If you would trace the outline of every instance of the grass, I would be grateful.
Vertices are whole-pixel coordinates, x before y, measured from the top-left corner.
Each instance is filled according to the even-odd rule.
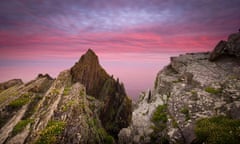
[[[151,120],[153,121],[151,122],[157,123],[161,122],[162,123],[166,123],[168,119],[167,118],[167,112],[166,114],[167,109],[167,105],[165,104],[163,105],[159,105],[156,109],[152,116]]]
[[[206,86],[205,91],[211,94],[217,94],[221,93],[221,89],[216,89],[212,87],[207,87]]]
[[[101,128],[100,128],[97,130],[98,134],[102,136],[103,143],[106,144],[114,144],[114,138],[105,131],[105,129]]]
[[[174,119],[173,118],[172,124],[173,128],[178,128],[179,127],[177,121]]]
[[[22,120],[18,122],[15,126],[12,131],[12,134],[13,136],[16,135],[24,130],[24,129],[28,124],[33,122],[33,119],[25,119],[27,120]]]
[[[12,109],[16,109],[20,108],[24,105],[28,103],[31,99],[30,98],[30,94],[26,93],[22,95],[18,98],[9,103],[8,107]]]
[[[12,97],[14,97],[18,95],[18,94],[17,90],[18,86],[14,86],[9,88],[5,90],[3,90],[0,94],[0,104],[1,104]]]
[[[59,90],[54,88],[53,90],[52,88],[52,92],[51,90],[50,94],[55,95],[56,95],[60,94]]]
[[[190,99],[195,101],[199,100],[197,91],[192,90],[191,93],[192,95]]]
[[[63,93],[64,96],[69,95],[70,91],[71,91],[71,87],[65,87]]]
[[[33,98],[29,104],[27,109],[23,117],[23,119],[27,119],[31,117],[36,111],[37,109],[38,103],[42,98],[42,96],[38,94],[35,94],[34,98]]]
[[[165,105],[159,105],[154,112],[151,118],[151,120],[154,124],[154,125],[150,127],[154,130],[153,131],[150,135],[151,141],[151,143],[156,144],[154,143],[159,143],[160,140],[160,143],[167,143],[169,139],[164,136],[160,136],[162,132],[162,130],[163,132],[165,128],[166,130],[167,120],[168,122],[167,109],[167,104],[163,104]]]
[[[190,119],[189,111],[187,107],[183,107],[185,108],[182,108],[180,112],[185,115],[185,119],[186,121]]]
[[[183,80],[179,78],[179,79],[172,81],[174,83],[178,83],[183,82]]]
[[[218,116],[214,117],[201,119],[196,122],[196,126],[194,130],[197,137],[198,138],[194,141],[197,141],[201,143],[216,144],[234,144],[239,143],[240,137],[240,120],[232,119],[222,116]]]
[[[53,121],[49,121],[48,124],[44,130],[40,133],[40,137],[39,138],[36,142],[36,144],[51,144],[56,142],[57,141],[57,137],[62,133],[66,124],[66,123],[62,121],[58,121],[52,120]]]
[[[69,101],[64,105],[61,106],[61,110],[64,112],[65,112],[72,106],[78,103],[77,102],[76,100],[71,100]]]
[[[82,90],[84,89],[80,90],[79,95],[80,96],[84,96],[85,94],[84,90]]]

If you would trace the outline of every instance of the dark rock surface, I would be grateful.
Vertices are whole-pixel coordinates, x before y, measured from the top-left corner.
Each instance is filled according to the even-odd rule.
[[[72,81],[75,82],[79,82],[86,86],[86,90],[87,94],[93,96],[98,99],[104,101],[104,106],[100,114],[100,118],[105,129],[116,137],[121,128],[127,127],[129,125],[131,118],[131,114],[132,110],[131,101],[127,96],[125,90],[124,85],[119,82],[119,80],[115,80],[114,78],[109,76],[99,63],[97,55],[90,49],[89,49],[71,69]]]
[[[97,98],[101,95],[98,94],[101,92],[102,87],[104,84],[110,77],[100,65],[99,62],[97,55],[90,49],[80,58],[80,59],[71,69],[72,81],[75,82],[79,82],[86,86],[86,88],[87,94],[88,94]]]
[[[230,55],[235,56],[239,58],[240,56],[240,32],[236,33],[229,35],[228,40],[226,41],[221,40],[215,47],[213,51],[211,53],[209,59],[210,61],[214,61],[218,59],[220,56],[225,55]]]

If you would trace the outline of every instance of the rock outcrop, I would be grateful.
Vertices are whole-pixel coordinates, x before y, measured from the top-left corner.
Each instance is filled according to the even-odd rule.
[[[115,80],[112,76],[110,77],[101,66],[97,56],[90,48],[71,69],[72,81],[75,82],[79,82],[86,86],[86,94],[96,97],[95,98],[104,102],[104,106],[100,114],[100,118],[105,129],[110,133],[116,137],[121,128],[128,126],[131,120],[131,115],[132,111],[131,100],[127,96],[123,84],[120,84],[119,79]]]
[[[210,55],[209,60],[212,61],[213,61],[219,58],[220,56],[225,55],[229,55],[233,56],[240,57],[240,32],[232,34],[228,37],[228,40],[227,41],[221,40],[216,46],[213,51]]]
[[[110,77],[100,65],[99,62],[98,58],[94,52],[90,49],[89,49],[71,69],[71,73],[73,82],[79,82],[86,86],[86,90],[88,94],[93,96],[97,98],[101,96],[99,95],[104,84]]]
[[[18,80],[9,81],[1,84],[0,99],[0,143],[13,144],[34,143],[38,144],[47,143],[66,143],[64,144],[81,143],[97,144],[114,143],[117,141],[116,137],[120,129],[128,126],[130,122],[132,109],[131,106],[131,101],[127,96],[123,84],[108,75],[98,62],[98,58],[92,50],[88,50],[88,52],[80,58],[79,62],[69,70],[65,70],[58,75],[56,79],[51,78],[48,74],[39,74],[36,79],[25,84]]]
[[[6,82],[0,83],[0,91],[4,90],[16,85],[20,85],[23,84],[22,80],[20,79],[13,79],[11,80],[10,80]]]
[[[216,47],[212,53],[191,53],[171,58],[171,63],[158,73],[155,83],[154,89],[145,93],[142,93],[133,111],[132,122],[130,126],[121,130],[119,134],[119,144],[126,144],[171,143],[201,143],[205,142],[214,143],[219,143],[217,140],[225,138],[230,143],[234,143],[234,140],[239,141],[240,135],[236,133],[239,133],[240,120],[240,60],[237,52],[231,53],[229,49],[227,53],[218,53],[217,59],[214,58],[214,61],[209,61],[209,58],[216,53]],[[217,121],[219,126],[221,126],[221,117],[217,116],[225,116],[231,120],[236,120],[236,124],[232,127],[232,133],[236,132],[234,136],[224,136],[217,133],[218,139],[217,138],[210,142],[211,137],[207,135],[202,138],[202,131],[205,133],[212,131],[210,126],[204,131],[200,128],[198,126],[201,121],[205,121],[205,127],[213,116]],[[235,51],[240,50],[236,47],[239,37],[235,39],[231,35],[228,41],[233,40]],[[223,129],[227,127],[227,126],[223,124]],[[196,135],[196,131],[201,134]],[[223,130],[219,130],[214,129],[219,132]]]

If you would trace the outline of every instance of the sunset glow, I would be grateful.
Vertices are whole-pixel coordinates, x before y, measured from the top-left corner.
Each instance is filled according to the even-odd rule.
[[[238,31],[240,25],[239,0],[218,0],[214,1],[208,0],[167,0],[110,0],[78,0],[80,1],[70,0],[65,1],[57,0],[38,1],[22,0],[1,0],[0,11],[0,82],[14,78],[21,78],[26,82],[35,78],[38,73],[49,73],[52,77],[56,77],[60,71],[70,68],[80,57],[89,48],[93,49],[99,57],[101,65],[105,68],[108,73],[113,74],[115,78],[119,77],[124,84],[130,96],[135,97],[142,91],[152,88],[156,74],[162,68],[169,63],[169,58],[183,53],[190,52],[211,51],[216,44],[220,39],[226,39],[228,34]]]

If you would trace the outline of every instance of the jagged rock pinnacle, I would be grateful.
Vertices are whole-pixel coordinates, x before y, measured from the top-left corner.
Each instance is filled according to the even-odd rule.
[[[88,50],[80,59],[71,69],[71,73],[73,82],[79,82],[85,85],[88,94],[93,96],[98,97],[102,87],[107,79],[110,78],[110,77],[101,66],[99,63],[98,57],[93,50],[89,49]]]
[[[79,62],[84,63],[89,63],[87,64],[94,63],[99,65],[99,62],[98,57],[92,49],[88,49],[88,51],[82,56],[81,57],[79,61]]]

